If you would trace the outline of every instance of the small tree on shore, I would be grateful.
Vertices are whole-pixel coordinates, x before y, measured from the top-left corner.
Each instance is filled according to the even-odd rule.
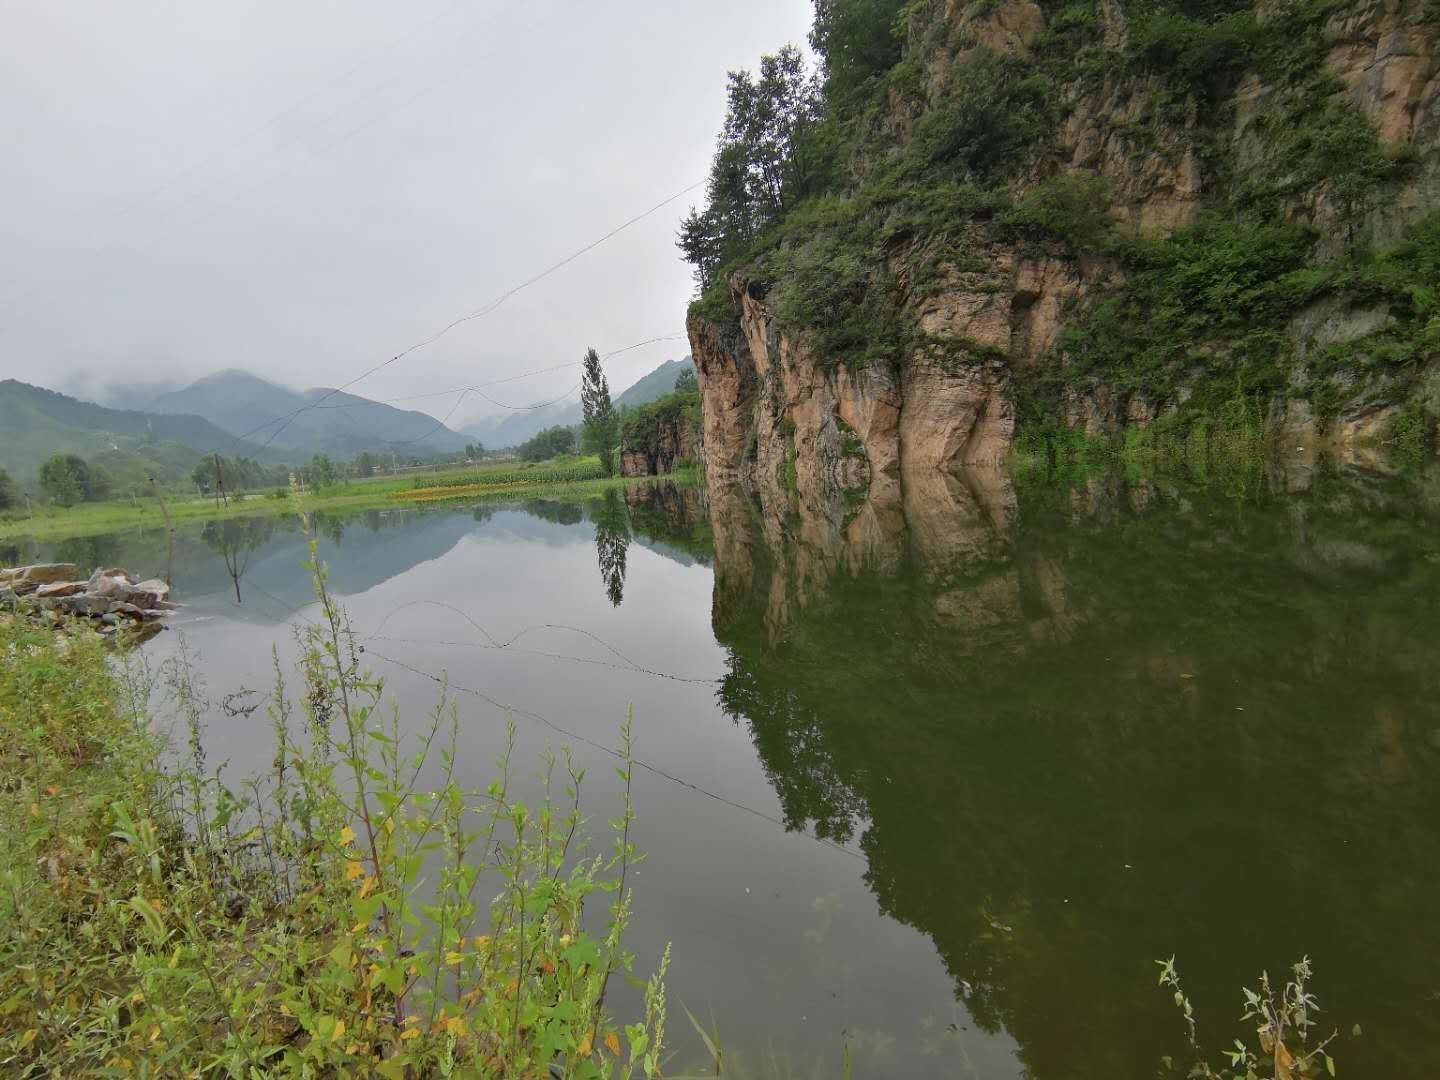
[[[611,401],[608,385],[597,351],[592,347],[587,352],[583,362],[582,388],[583,432],[582,443],[585,449],[597,453],[602,467],[607,476],[614,473],[614,451],[618,435],[618,417]]]
[[[85,460],[74,454],[56,453],[41,466],[39,477],[42,490],[56,504],[63,507],[74,506],[90,497],[92,480],[90,467]]]
[[[18,489],[13,479],[6,470],[0,468],[0,511],[11,509],[18,505],[20,500]]]

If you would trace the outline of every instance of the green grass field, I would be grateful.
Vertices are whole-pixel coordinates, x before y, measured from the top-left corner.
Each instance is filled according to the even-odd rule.
[[[303,494],[306,508],[341,511],[435,501],[442,489],[444,497],[474,500],[515,497],[543,489],[547,495],[584,496],[626,483],[619,477],[603,478],[597,459],[592,457],[525,465],[510,462],[476,468],[460,468],[414,474],[351,480]],[[136,526],[163,527],[166,510],[172,523],[286,512],[292,507],[287,488],[246,493],[218,506],[213,498],[165,493],[163,511],[159,497],[114,499],[67,508],[36,506],[33,517],[23,511],[0,515],[0,538],[27,537],[40,540],[95,535]]]

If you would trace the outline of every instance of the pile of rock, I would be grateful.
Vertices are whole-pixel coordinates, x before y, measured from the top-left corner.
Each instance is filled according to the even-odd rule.
[[[86,617],[96,621],[99,633],[110,634],[123,627],[145,626],[148,635],[162,629],[158,621],[180,606],[168,600],[169,585],[157,579],[137,582],[128,572],[117,568],[96,569],[87,579],[81,579],[78,565],[71,563],[52,563],[0,570],[0,609],[15,610],[44,621],[58,623],[66,617]]]

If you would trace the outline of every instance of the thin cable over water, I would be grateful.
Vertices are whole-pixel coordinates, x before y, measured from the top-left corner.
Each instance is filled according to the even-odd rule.
[[[622,761],[627,760],[623,752],[561,726],[538,713],[501,702],[480,690],[467,687],[367,648],[365,654],[434,682],[444,688],[473,696],[508,714],[519,715],[538,722],[564,737]],[[681,787],[781,828],[788,833],[793,832],[784,820],[758,809],[728,798],[669,772],[634,756],[629,759],[637,767]],[[800,830],[797,834],[859,861],[869,862],[864,854],[837,842]]]

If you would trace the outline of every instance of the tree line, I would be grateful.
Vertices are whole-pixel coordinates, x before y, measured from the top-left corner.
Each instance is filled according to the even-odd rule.
[[[197,461],[187,478],[198,492],[208,495],[286,488],[293,473],[307,487],[324,488],[348,479],[369,477],[397,462],[365,451],[349,461],[337,461],[324,453],[317,453],[300,466],[268,465],[249,458],[211,454]],[[516,449],[521,460],[538,461],[578,452],[596,454],[606,475],[613,475],[617,466],[621,414],[611,400],[608,382],[596,349],[588,349],[583,360],[582,397],[583,421],[578,432],[561,424],[541,431]],[[44,501],[64,508],[110,498],[114,486],[105,468],[74,453],[56,453],[39,470],[39,492]],[[25,496],[6,470],[0,469],[0,512],[16,509]],[[482,460],[488,451],[478,442],[465,445],[464,458],[472,462]],[[414,457],[404,460],[407,465],[423,463]]]
[[[842,186],[853,108],[901,58],[902,20],[909,6],[906,0],[814,0],[815,17],[809,41],[820,63],[813,71],[796,45],[788,45],[762,59],[757,73],[744,69],[728,72],[727,109],[710,172],[704,209],[692,209],[682,222],[677,242],[703,290],[717,283],[724,267],[745,258],[801,201]]]

